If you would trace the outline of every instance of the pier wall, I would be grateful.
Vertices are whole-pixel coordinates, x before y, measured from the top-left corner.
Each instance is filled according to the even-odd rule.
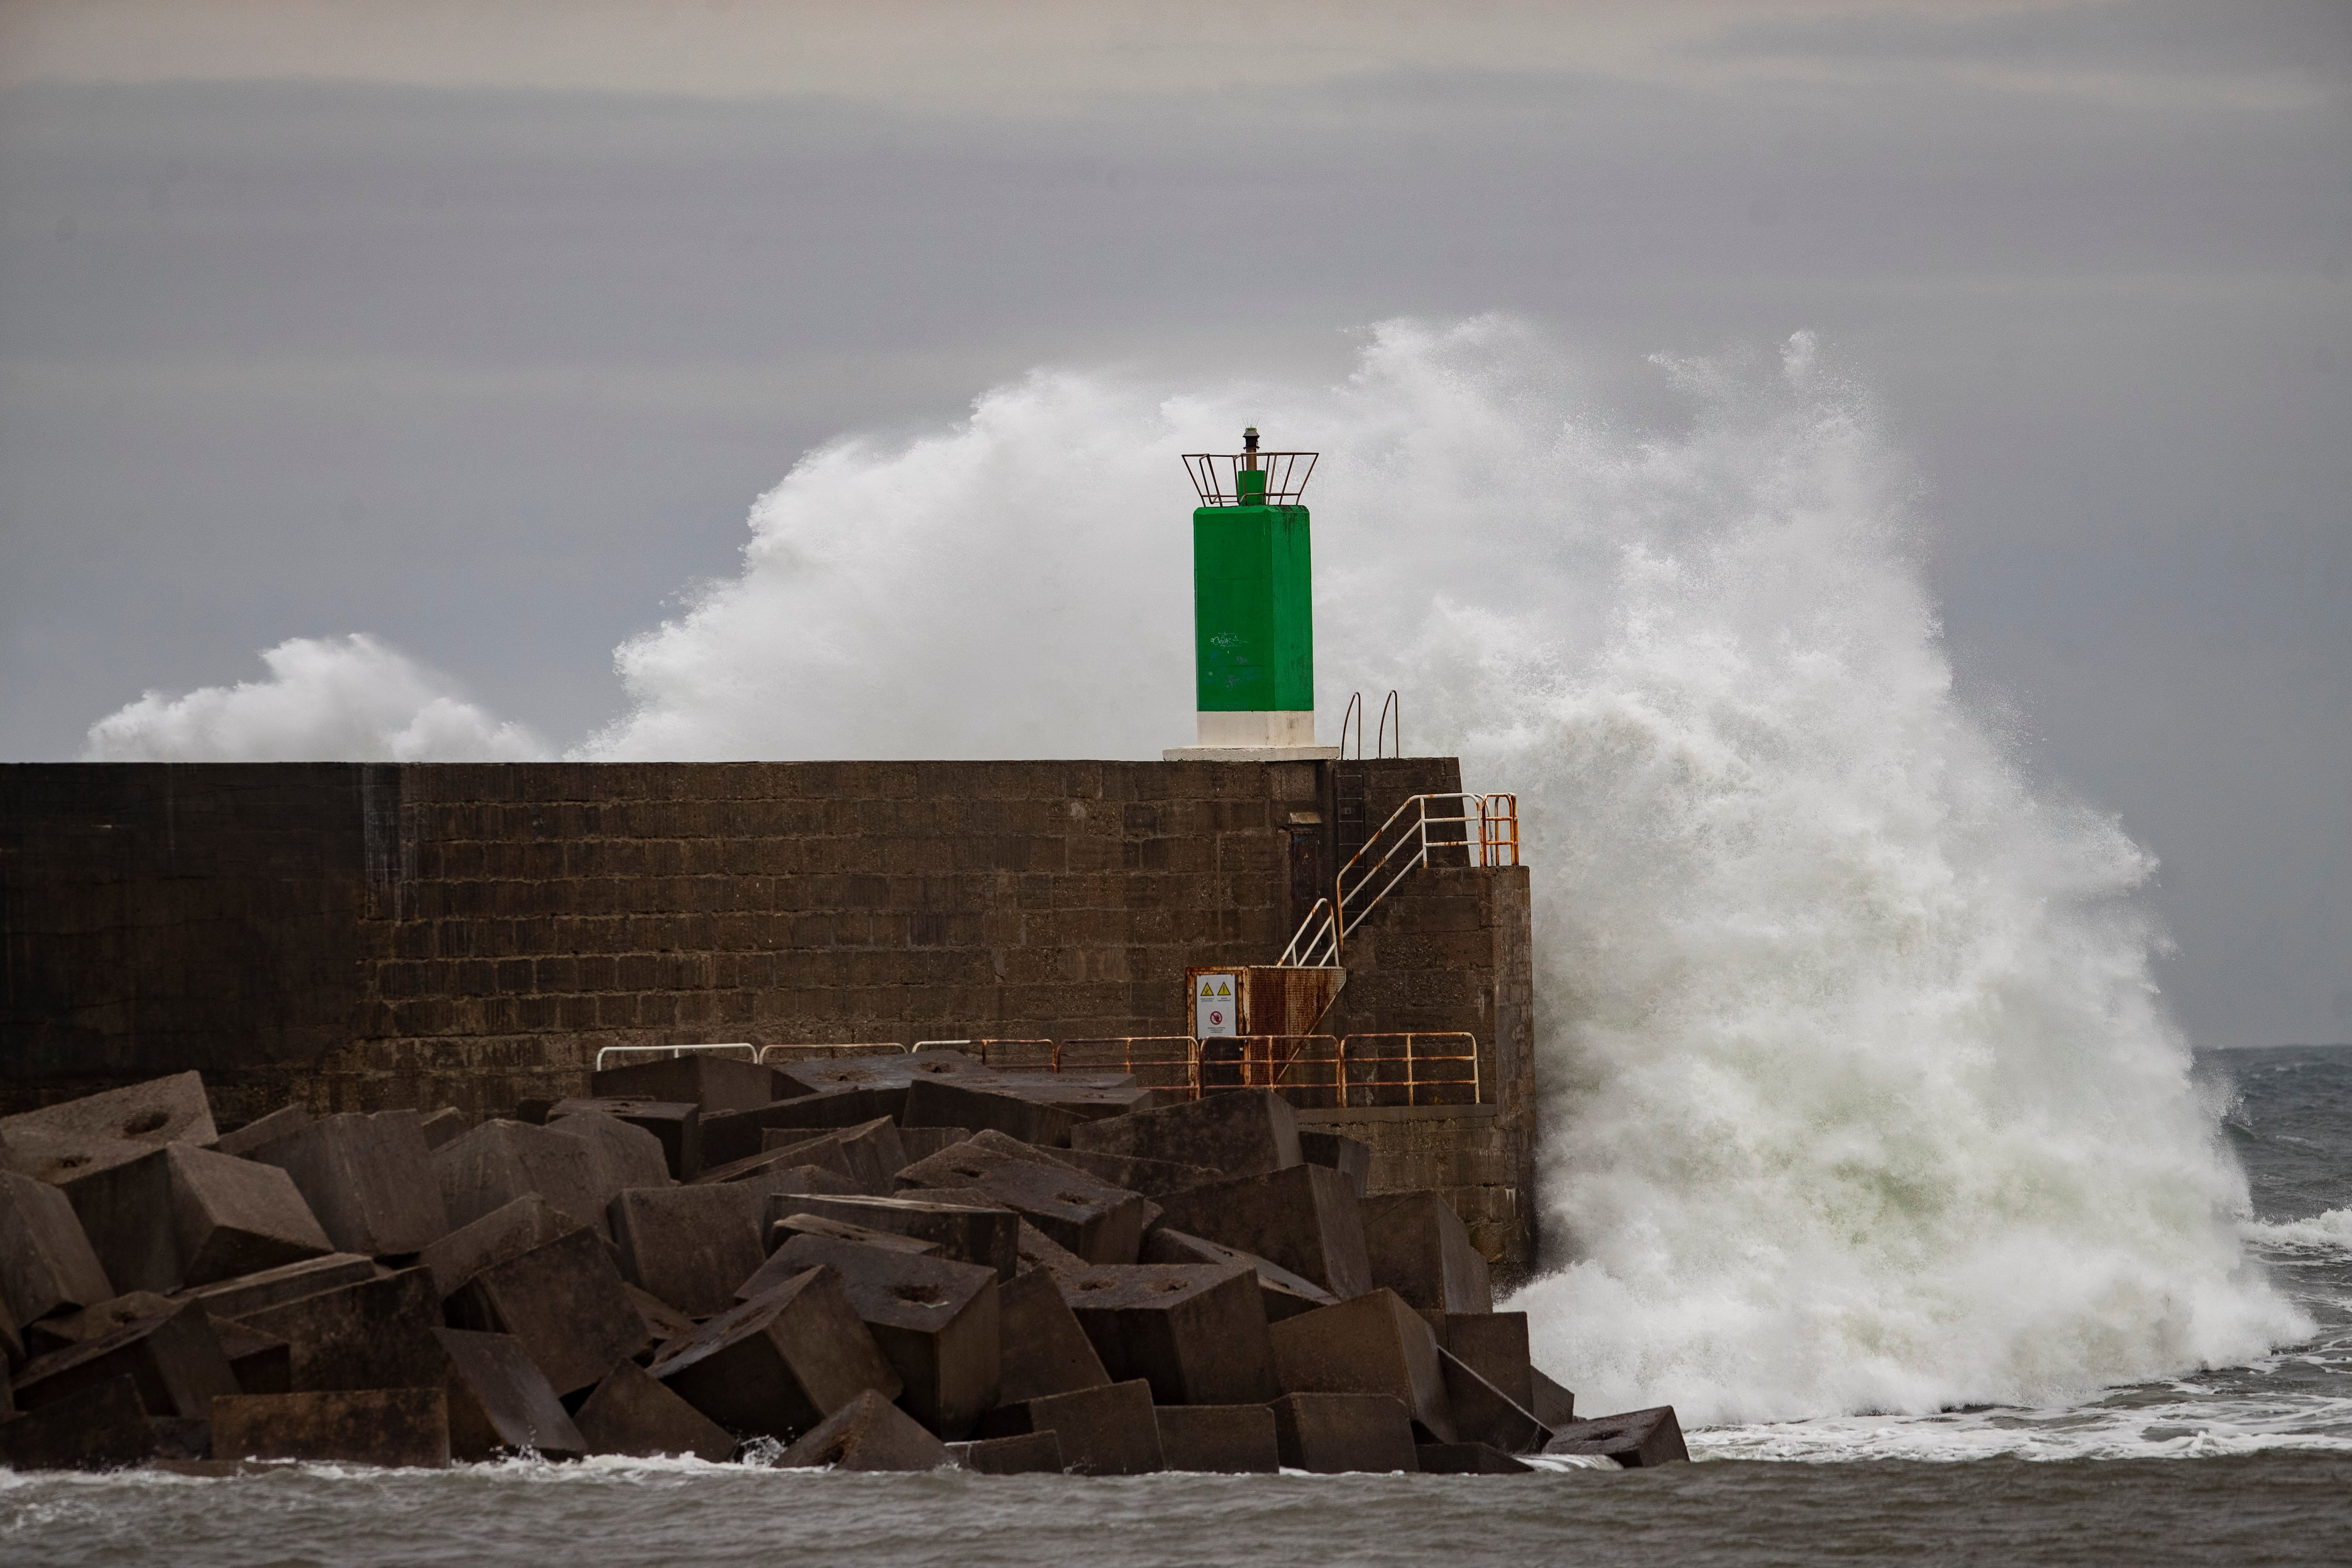
[[[297,1099],[321,1111],[450,1104],[494,1114],[527,1097],[578,1093],[599,1047],[740,1040],[759,1045],[1183,1034],[1185,966],[1270,962],[1344,856],[1407,795],[1460,787],[1450,758],[1342,763],[1046,762],[570,764],[13,764],[0,767],[0,1110],[17,1110],[189,1068],[204,1071],[226,1124]],[[1371,1140],[1399,1184],[1448,1185],[1504,1257],[1525,1259],[1533,1138],[1527,871],[1471,868],[1461,856],[1409,878],[1349,949],[1349,982],[1326,1027],[1337,1032],[1456,1029],[1476,1036],[1493,1106],[1474,1118],[1480,1153],[1431,1165],[1392,1130]]]

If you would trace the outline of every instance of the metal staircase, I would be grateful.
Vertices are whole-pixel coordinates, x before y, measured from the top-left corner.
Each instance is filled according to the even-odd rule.
[[[1342,866],[1335,880],[1334,897],[1319,898],[1300,924],[1277,963],[1286,967],[1339,967],[1342,944],[1401,882],[1416,868],[1430,864],[1433,854],[1454,848],[1474,854],[1478,867],[1516,866],[1520,862],[1516,795],[1446,792],[1410,795]],[[1475,821],[1477,830],[1475,841],[1468,831]]]

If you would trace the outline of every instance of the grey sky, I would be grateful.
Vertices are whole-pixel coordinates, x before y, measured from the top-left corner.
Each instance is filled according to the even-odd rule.
[[[952,417],[984,386],[1043,362],[1339,371],[1364,321],[1502,309],[1547,321],[1644,395],[1641,355],[1770,342],[1805,327],[1871,382],[1921,478],[1931,573],[1961,675],[1981,701],[2015,712],[2037,774],[2113,810],[2164,858],[2159,900],[2181,948],[2163,977],[2196,1038],[2216,1046],[2352,1037],[2352,9],[2341,4],[1809,5],[1433,7],[335,5],[181,3],[0,5],[0,758],[73,756],[89,722],[140,693],[253,677],[256,651],[290,636],[371,631],[458,676],[490,708],[569,739],[614,712],[611,652],[696,578],[732,569],[747,504],[818,439]]]

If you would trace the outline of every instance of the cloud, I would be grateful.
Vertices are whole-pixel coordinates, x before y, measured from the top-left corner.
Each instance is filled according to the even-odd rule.
[[[262,653],[268,679],[198,689],[174,699],[154,689],[89,726],[83,757],[90,761],[356,761],[454,762],[546,759],[554,750],[527,727],[497,718],[455,692],[447,679],[370,636],[354,634],[339,638],[290,638]]]

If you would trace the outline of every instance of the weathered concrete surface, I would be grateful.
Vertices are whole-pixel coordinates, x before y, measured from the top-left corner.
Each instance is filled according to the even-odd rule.
[[[155,1453],[156,1441],[152,1421],[131,1376],[120,1375],[80,1390],[49,1406],[0,1421],[0,1464],[17,1470],[60,1469],[109,1469],[141,1462]]]
[[[451,1458],[446,1392],[436,1387],[323,1392],[226,1397],[215,1402],[213,1444],[215,1458],[354,1462],[411,1468],[446,1468]]]
[[[737,1434],[796,1438],[868,1389],[895,1400],[904,1385],[846,1298],[838,1274],[820,1265],[703,1324],[696,1332],[664,1345],[647,1370],[709,1418]]]
[[[1161,1224],[1262,1257],[1315,1282],[1344,1301],[1372,1288],[1359,1200],[1346,1177],[1328,1167],[1300,1163],[1270,1173],[1196,1188],[1169,1197]]]
[[[1383,1394],[1290,1394],[1272,1403],[1282,1467],[1318,1473],[1419,1471],[1412,1420],[1403,1403]]]
[[[140,1319],[30,1362],[12,1381],[12,1397],[22,1411],[37,1410],[117,1377],[130,1376],[151,1415],[203,1418],[214,1396],[237,1392],[236,1381],[204,1310],[182,1302],[159,1314]]]
[[[1053,1430],[1056,1435],[1068,1472],[1085,1475],[1131,1475],[1155,1472],[1166,1468],[1148,1384],[1139,1379],[1108,1385],[1001,1405],[983,1418],[980,1436],[996,1438]]]
[[[1561,1426],[1543,1452],[1553,1455],[1605,1455],[1629,1469],[1688,1460],[1688,1452],[1673,1407],[1661,1406],[1577,1422]]]
[[[450,1361],[448,1423],[452,1456],[462,1460],[488,1459],[500,1454],[535,1453],[551,1459],[578,1458],[587,1450],[584,1439],[540,1369],[511,1335],[445,1329],[433,1331]]]
[[[734,1437],[634,1363],[622,1362],[601,1382],[583,1403],[573,1420],[591,1453],[639,1457],[689,1455],[715,1463],[731,1459],[739,1445]]]
[[[1154,1405],[1258,1404],[1278,1394],[1268,1330],[1255,1271],[1240,1264],[1089,1267],[1056,1275],[1058,1284],[1113,1380],[1142,1379],[1150,1385]]]
[[[1382,1394],[1396,1398],[1436,1441],[1454,1442],[1457,1437],[1437,1346],[1427,1322],[1391,1291],[1382,1289],[1340,1304],[1284,1320],[1269,1330],[1276,1378],[1284,1394]]]
[[[769,1266],[779,1268],[829,1267],[839,1274],[846,1298],[903,1382],[899,1403],[914,1418],[942,1438],[963,1439],[1001,1396],[1002,1360],[999,1282],[993,1270],[982,1266],[814,1236],[796,1236],[777,1251]]]
[[[417,1112],[401,1109],[375,1113],[328,1115],[256,1149],[252,1157],[287,1172],[336,1250],[376,1257],[415,1255],[449,1230],[447,1215]]]
[[[0,1294],[15,1324],[21,1329],[54,1312],[75,1310],[112,1298],[116,1292],[65,1194],[52,1184],[8,1172],[0,1172]]]
[[[594,1385],[619,1360],[634,1355],[645,1342],[644,1322],[627,1296],[622,1278],[606,1247],[591,1232],[577,1230],[480,1271],[444,1304],[450,1326],[513,1335],[561,1396]]]
[[[776,1462],[780,1468],[826,1468],[849,1471],[923,1471],[952,1467],[953,1459],[940,1440],[877,1392],[868,1390],[859,1394],[784,1450]]]
[[[109,1278],[120,1289],[149,1289],[168,1293],[335,1251],[290,1177],[283,1170],[185,1144],[173,1142],[72,1181],[65,1190]]]
[[[1156,1407],[1154,1412],[1166,1466],[1171,1470],[1213,1473],[1274,1473],[1279,1468],[1280,1458],[1274,1414],[1265,1404],[1241,1405],[1195,1405]]]

